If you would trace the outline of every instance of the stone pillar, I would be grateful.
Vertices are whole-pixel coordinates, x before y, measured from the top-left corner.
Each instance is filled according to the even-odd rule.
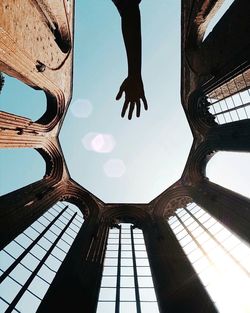
[[[95,313],[96,311],[101,280],[106,244],[108,236],[108,224],[103,221],[98,221],[96,216],[92,216],[83,224],[64,261],[58,271],[49,289],[39,307],[37,313],[52,312],[57,312],[58,310],[63,313],[67,313],[71,312],[78,313],[82,312]]]
[[[43,214],[46,210],[54,205],[61,197],[61,191],[59,186],[55,187],[52,179],[43,179],[39,181],[0,197],[0,250],[28,227]]]
[[[196,187],[191,189],[190,194],[192,198],[195,203],[203,208],[220,222],[236,234],[245,240],[250,242],[250,199],[243,196],[237,193],[227,189],[209,181],[200,182]]]
[[[208,313],[217,312],[212,301],[203,286],[191,264],[184,253],[179,243],[167,222],[162,218],[156,216],[155,223],[144,228],[144,237],[150,263],[154,284],[159,306],[160,312],[164,313],[168,312],[189,313],[199,312]]]
[[[231,123],[220,125],[210,128],[207,134],[207,140],[206,142],[212,150],[219,151],[225,151],[250,152],[250,143],[249,139],[250,127],[250,119],[245,119],[247,120],[242,120]]]

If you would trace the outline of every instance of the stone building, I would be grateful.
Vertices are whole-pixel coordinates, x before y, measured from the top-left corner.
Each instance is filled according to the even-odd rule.
[[[68,209],[70,215],[53,243],[41,258],[29,277],[19,288],[10,302],[0,295],[5,312],[18,311],[18,304],[56,246],[58,242],[74,221],[75,215],[63,200],[78,206],[83,218],[78,220],[80,229],[53,279],[49,283],[46,294],[33,312],[96,312],[109,233],[113,232],[118,243],[116,248],[118,261],[114,299],[109,301],[118,313],[121,300],[121,233],[124,226],[131,241],[131,257],[135,295],[136,312],[143,312],[139,289],[140,276],[136,270],[136,240],[137,228],[142,231],[151,271],[157,300],[160,312],[218,312],[217,308],[183,250],[174,233],[171,221],[175,222],[192,237],[191,233],[181,216],[184,212],[195,220],[201,228],[205,227],[193,213],[192,206],[204,210],[245,242],[250,242],[250,199],[210,182],[205,175],[205,167],[212,154],[218,151],[250,152],[250,125],[248,116],[241,118],[237,113],[239,109],[245,108],[250,104],[240,97],[241,103],[224,109],[218,104],[225,99],[230,99],[250,90],[250,27],[249,18],[250,2],[246,0],[235,0],[226,13],[207,38],[203,41],[206,27],[224,0],[182,0],[182,42],[181,90],[182,104],[193,135],[193,144],[183,173],[178,181],[149,203],[145,204],[106,204],[74,181],[68,172],[58,139],[58,134],[72,96],[72,62],[74,31],[74,1],[22,0],[2,0],[0,6],[0,71],[16,78],[35,89],[44,90],[47,98],[47,111],[37,122],[6,112],[0,112],[0,148],[32,148],[38,151],[46,163],[46,173],[43,179],[0,197],[0,244],[2,250],[51,208],[57,206],[56,214],[39,234],[15,259],[8,267],[1,271],[1,283],[4,283],[45,234]],[[229,114],[232,120],[226,119]]]

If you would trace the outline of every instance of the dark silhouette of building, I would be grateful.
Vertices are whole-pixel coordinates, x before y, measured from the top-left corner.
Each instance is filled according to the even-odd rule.
[[[183,251],[166,220],[178,210],[193,202],[205,210],[238,236],[248,242],[250,241],[250,199],[209,181],[205,172],[207,162],[216,151],[250,152],[250,122],[247,116],[243,119],[236,115],[238,110],[250,104],[243,101],[237,106],[220,109],[216,103],[250,88],[250,25],[249,20],[250,4],[249,0],[235,0],[223,17],[203,42],[203,37],[208,23],[223,1],[219,0],[182,0],[181,18],[182,28],[181,50],[182,54],[181,77],[181,99],[193,136],[193,144],[183,173],[178,181],[149,203],[145,204],[108,204],[103,202],[73,180],[68,172],[58,139],[58,134],[71,99],[72,85],[72,70],[74,1],[22,0],[2,0],[0,6],[1,33],[0,42],[0,71],[16,78],[36,89],[44,90],[47,97],[47,111],[36,123],[27,118],[0,111],[0,148],[32,148],[38,151],[46,163],[46,172],[43,179],[1,197],[0,202],[0,245],[2,249],[59,201],[65,201],[75,204],[80,210],[84,218],[84,222],[39,307],[37,312],[95,312],[97,304],[102,273],[105,250],[109,228],[122,222],[132,223],[143,231],[160,312],[216,312],[217,310]],[[8,304],[7,312],[11,312],[22,295],[21,292],[16,300]],[[16,266],[21,259],[17,259]]]

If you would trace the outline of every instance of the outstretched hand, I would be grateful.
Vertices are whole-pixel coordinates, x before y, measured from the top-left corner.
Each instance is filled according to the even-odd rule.
[[[142,79],[140,78],[136,78],[128,76],[123,82],[116,97],[116,101],[117,100],[121,99],[123,92],[125,93],[125,99],[123,107],[121,114],[121,117],[124,117],[128,108],[129,108],[128,119],[130,120],[132,117],[134,109],[136,108],[136,116],[138,117],[140,116],[141,108],[141,100],[142,100],[145,110],[148,110],[148,106],[147,101],[145,97]]]

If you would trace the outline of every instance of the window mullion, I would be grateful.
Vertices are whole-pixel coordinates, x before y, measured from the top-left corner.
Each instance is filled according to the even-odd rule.
[[[135,293],[136,301],[137,313],[141,313],[140,297],[139,293],[139,289],[138,280],[136,264],[135,249],[134,243],[133,230],[133,226],[130,226],[131,236],[131,245],[132,251],[133,267],[134,275]]]
[[[119,226],[119,235],[118,252],[118,256],[117,269],[117,273],[116,290],[116,298],[115,309],[115,313],[119,313],[120,311],[120,286],[121,268],[121,226]]]

